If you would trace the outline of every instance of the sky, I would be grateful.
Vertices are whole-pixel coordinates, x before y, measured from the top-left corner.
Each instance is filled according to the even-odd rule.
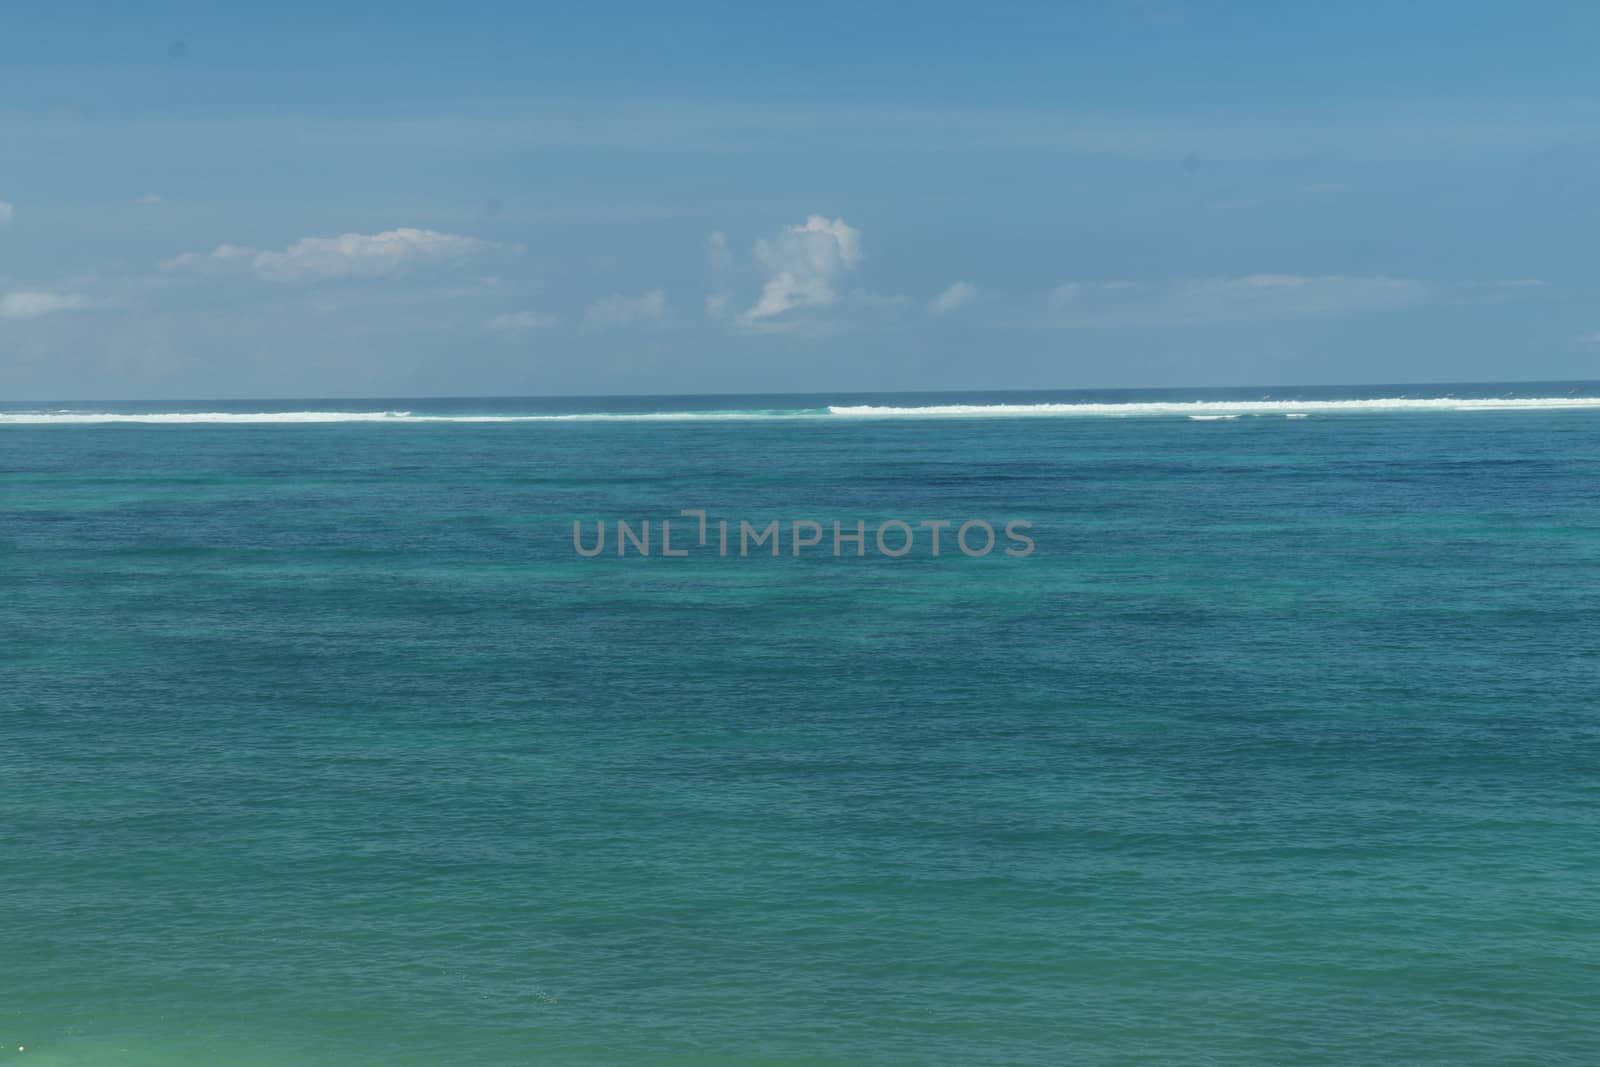
[[[88,4],[8,5],[0,54],[0,400],[381,397],[1284,385],[1600,379],[1600,5],[1548,3],[1303,4],[1224,2],[670,4]]]

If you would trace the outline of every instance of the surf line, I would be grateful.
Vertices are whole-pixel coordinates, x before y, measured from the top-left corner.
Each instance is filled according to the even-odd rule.
[[[660,537],[653,537],[651,520],[614,519],[611,542],[615,556],[651,557],[658,549],[658,558],[687,558],[691,555],[746,558],[766,552],[773,558],[781,558],[787,529],[790,558],[828,555],[827,527],[815,519],[770,520],[761,526],[744,519],[711,521],[704,509],[682,509],[678,516],[697,519],[697,531],[685,531],[675,544],[671,519],[662,518],[654,528]],[[852,529],[838,519],[831,522],[831,557],[867,556],[869,543],[881,557],[898,559],[917,551],[931,558],[953,557],[984,558],[999,549],[1006,557],[1027,558],[1037,549],[1030,520],[1014,519],[1000,523],[1006,544],[1002,549],[995,525],[977,517],[959,522],[943,519],[916,520],[889,519],[877,524],[869,536],[866,520],[855,520]],[[572,520],[572,546],[578,557],[596,558],[607,552],[607,520],[597,518],[591,545],[582,520]]]

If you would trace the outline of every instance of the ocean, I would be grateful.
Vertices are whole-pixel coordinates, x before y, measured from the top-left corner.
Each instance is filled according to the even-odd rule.
[[[55,1065],[574,1065],[1595,1064],[1600,1057],[1600,383],[923,395],[0,404],[0,1063]]]

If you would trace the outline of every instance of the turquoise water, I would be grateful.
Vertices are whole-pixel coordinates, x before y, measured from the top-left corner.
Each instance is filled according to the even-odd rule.
[[[46,1065],[1600,1063],[1600,420],[1592,384],[1308,391],[1283,401],[1366,400],[1365,404],[1197,420],[1270,391],[1223,394],[9,406],[0,432],[0,1061]],[[791,556],[579,557],[571,521],[669,519],[689,507],[721,519],[1031,521],[1032,555],[941,553]],[[1568,400],[1512,409],[1373,403],[1400,397]],[[946,417],[830,410],[1000,405],[1011,410]],[[685,417],[466,422],[422,418],[673,414]],[[412,415],[290,422],[303,411]],[[1096,415],[1017,406],[1113,404]]]

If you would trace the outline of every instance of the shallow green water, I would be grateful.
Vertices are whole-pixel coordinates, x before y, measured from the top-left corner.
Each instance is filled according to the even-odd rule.
[[[1600,1043],[1600,411],[1370,412],[1307,417],[699,420],[469,424],[0,426],[0,1063],[66,1064],[598,1064],[1595,1063]],[[926,554],[833,558],[828,544],[796,557],[579,558],[570,521],[670,519],[685,507],[736,520],[1031,519],[1033,556]]]

